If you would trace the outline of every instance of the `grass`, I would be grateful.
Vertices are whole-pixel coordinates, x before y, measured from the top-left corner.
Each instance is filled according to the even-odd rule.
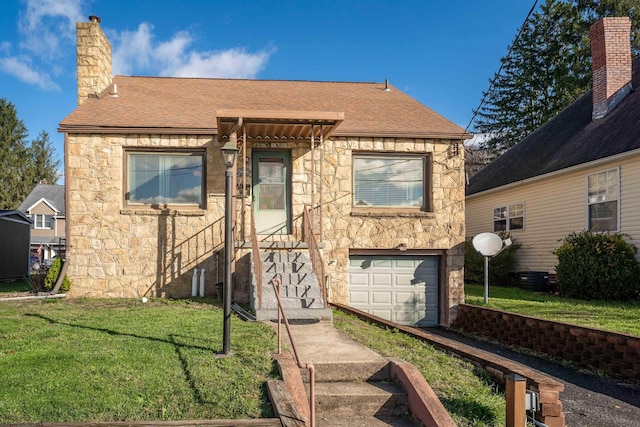
[[[202,300],[192,301],[152,300],[144,305],[138,300],[112,299],[108,300],[50,300],[25,303],[0,303],[0,371],[1,375],[0,400],[0,424],[10,423],[169,420],[273,417],[266,393],[265,382],[276,375],[269,355],[277,348],[275,333],[267,325],[243,322],[233,317],[231,328],[231,357],[216,358],[222,347],[223,314],[220,306]]]
[[[517,288],[492,286],[489,289],[489,302],[488,307],[526,315],[578,325],[640,336],[640,301],[590,301],[566,298],[547,293],[536,293]],[[483,285],[467,285],[465,287],[465,299],[466,303],[483,306]]]
[[[0,294],[4,293],[25,292],[31,291],[30,285],[24,280],[16,280],[8,282],[0,282]]]
[[[394,329],[385,329],[366,323],[355,317],[338,311],[334,311],[334,325],[352,338],[386,357],[396,357],[416,365],[454,420],[457,426],[503,426],[505,422],[505,396],[497,391],[496,385],[484,370],[476,368],[470,363],[438,351],[432,346],[420,340],[408,336]]]

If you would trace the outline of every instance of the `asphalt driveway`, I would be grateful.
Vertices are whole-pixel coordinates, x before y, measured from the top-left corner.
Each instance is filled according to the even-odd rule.
[[[455,331],[442,328],[425,328],[424,331],[487,351],[535,369],[551,377],[565,385],[565,389],[560,394],[567,427],[640,427],[640,385],[632,385],[606,377],[601,377],[589,372],[570,367],[543,357],[517,352],[503,346],[463,335]]]

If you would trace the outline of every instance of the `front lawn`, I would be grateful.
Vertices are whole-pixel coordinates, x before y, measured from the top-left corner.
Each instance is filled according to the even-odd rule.
[[[589,301],[566,298],[546,293],[536,293],[517,288],[496,286],[490,286],[489,291],[489,302],[488,307],[535,317],[578,325],[640,336],[640,301]],[[467,285],[465,287],[465,299],[468,304],[484,306],[483,291],[483,285]]]
[[[140,300],[110,299],[106,300],[57,300],[0,303],[0,424],[9,423],[169,420],[269,417],[273,414],[266,395],[265,381],[277,375],[269,355],[277,348],[275,333],[265,324],[243,322],[232,316],[231,335],[232,357],[216,358],[216,353],[222,350],[223,313],[220,307],[207,301],[192,301],[152,300],[144,305]]]
[[[13,280],[15,281],[0,282],[0,294],[12,294],[18,292],[27,292],[31,291],[31,287],[27,281],[23,280]]]
[[[447,354],[420,340],[404,334],[395,329],[385,329],[365,322],[353,316],[334,310],[334,326],[352,338],[377,352],[383,356],[399,358],[416,365],[458,426],[488,427],[505,425],[506,408],[504,395],[497,391],[497,386],[484,370],[474,367],[471,363]]]

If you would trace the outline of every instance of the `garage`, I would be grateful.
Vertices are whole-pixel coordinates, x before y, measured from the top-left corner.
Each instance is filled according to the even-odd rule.
[[[434,326],[439,324],[438,294],[439,272],[439,256],[417,256],[351,255],[349,270],[349,305],[379,317],[404,325]]]

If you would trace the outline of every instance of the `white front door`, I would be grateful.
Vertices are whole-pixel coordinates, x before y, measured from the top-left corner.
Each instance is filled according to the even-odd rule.
[[[252,165],[253,207],[257,234],[291,234],[291,221],[290,214],[291,210],[290,191],[290,153],[286,151],[260,151],[254,150],[252,154]]]

